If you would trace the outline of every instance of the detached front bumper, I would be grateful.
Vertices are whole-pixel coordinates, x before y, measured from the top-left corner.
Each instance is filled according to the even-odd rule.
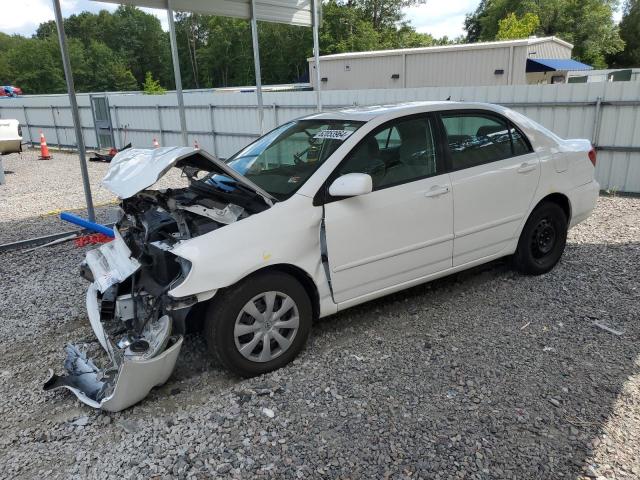
[[[69,344],[65,347],[66,357],[64,364],[65,374],[57,375],[51,370],[43,388],[47,391],[62,388],[70,390],[82,402],[92,407],[114,412],[128,408],[146,397],[153,387],[164,384],[173,372],[184,338],[179,335],[172,335],[173,321],[169,315],[154,315],[155,309],[143,313],[147,319],[139,334],[133,335],[123,329],[127,315],[126,308],[132,307],[127,295],[116,298],[116,309],[123,318],[109,319],[122,327],[110,335],[104,325],[101,310],[102,294],[114,284],[125,279],[118,272],[130,276],[140,266],[130,257],[130,252],[120,236],[116,234],[116,239],[97,250],[91,250],[87,256],[89,266],[91,257],[99,256],[101,267],[97,267],[95,261],[91,269],[94,279],[87,292],[86,303],[89,320],[96,337],[109,359],[109,366],[101,370],[86,354],[86,344]],[[103,269],[110,274],[105,275]],[[129,263],[130,269],[125,268]]]

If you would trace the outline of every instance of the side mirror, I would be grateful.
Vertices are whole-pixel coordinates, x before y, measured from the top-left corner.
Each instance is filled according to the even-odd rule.
[[[333,181],[329,188],[329,194],[334,197],[350,197],[364,195],[372,192],[373,188],[372,183],[372,179],[370,175],[362,173],[349,173],[339,177]]]

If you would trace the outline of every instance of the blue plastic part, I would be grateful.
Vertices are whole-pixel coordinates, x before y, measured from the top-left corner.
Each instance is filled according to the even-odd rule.
[[[101,224],[91,222],[75,215],[63,211],[60,215],[60,219],[82,227],[96,232],[101,233],[112,238],[115,236],[113,230],[110,228]]]

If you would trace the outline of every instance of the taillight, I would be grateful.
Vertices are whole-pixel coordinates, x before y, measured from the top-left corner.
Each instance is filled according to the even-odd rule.
[[[588,153],[589,160],[590,160],[594,167],[596,166],[597,156],[596,150],[593,146]]]

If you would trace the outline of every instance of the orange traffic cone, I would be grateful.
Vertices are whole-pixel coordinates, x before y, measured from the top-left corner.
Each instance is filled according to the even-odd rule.
[[[53,157],[49,154],[48,148],[45,137],[42,131],[40,131],[40,147],[41,153],[39,159],[40,160],[49,160]]]
[[[156,138],[154,136],[153,141],[153,146],[154,148],[158,148],[160,146]]]
[[[194,148],[196,149],[200,149],[199,145],[197,140],[195,140],[194,144]]]

